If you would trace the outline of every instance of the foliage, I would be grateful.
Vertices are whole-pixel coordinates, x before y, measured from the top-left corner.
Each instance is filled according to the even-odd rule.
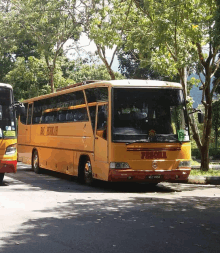
[[[49,72],[43,57],[39,59],[30,55],[27,60],[23,57],[18,57],[16,61],[13,69],[5,77],[4,81],[13,84],[15,96],[17,100],[21,100],[45,94],[50,93],[49,76]],[[54,82],[55,88],[58,88],[70,85],[71,84],[85,80],[109,80],[110,78],[109,74],[104,65],[92,63],[94,61],[91,59],[84,59],[80,58],[74,61],[69,61],[69,59],[65,57],[58,57],[56,66],[56,70],[54,73]],[[116,73],[117,79],[121,79],[123,78],[122,74]]]
[[[214,76],[214,82],[216,82],[220,77],[220,69],[219,67]],[[216,94],[220,94],[220,86],[219,84],[216,88],[215,92]],[[218,56],[220,59],[220,54]]]
[[[220,0],[216,0],[216,5],[217,9],[216,7],[215,18],[214,34],[214,42],[217,44],[219,44],[220,38]]]
[[[219,130],[220,128],[220,100],[218,100],[213,103],[213,116],[212,127],[214,131],[215,141],[215,146],[217,149],[218,145]]]
[[[45,62],[43,58],[38,59],[32,56],[27,59],[26,61],[24,57],[18,57],[16,61],[13,69],[5,77],[4,81],[12,84],[13,86],[16,100],[21,100],[41,95],[46,94],[50,92],[49,79],[49,75],[47,67]],[[62,60],[58,60],[56,71],[54,75],[54,79],[55,87],[59,87],[66,86],[69,84],[74,82],[74,80],[64,78],[61,68]]]
[[[75,60],[70,61],[66,58],[65,62],[64,60],[61,67],[65,78],[69,78],[74,80],[76,82],[80,82],[84,80],[110,80],[111,78],[104,64],[101,64],[97,57],[93,55],[89,55],[89,57],[80,57]],[[116,72],[113,74],[115,75],[117,79],[122,79],[123,77],[120,73]]]
[[[113,61],[120,47],[122,46],[128,17],[130,14],[131,7],[132,5],[132,1],[108,0],[105,1],[101,0],[96,1],[84,1],[87,2],[87,22],[85,23],[84,30],[89,38],[91,40],[96,44],[97,50],[96,52],[106,67],[108,72],[112,79],[117,79],[112,69]],[[111,48],[113,51],[111,57],[107,57],[106,51]]]
[[[213,159],[220,160],[220,149],[214,148],[210,148],[209,151],[209,155],[213,157]],[[198,148],[192,148],[191,155],[197,159],[201,159],[201,154]]]
[[[80,82],[84,80],[110,80],[111,78],[105,66],[106,65],[100,64],[91,64],[93,65],[87,64],[82,64],[75,66],[75,68],[71,74],[70,73],[70,77],[76,81],[76,82]],[[117,72],[114,73],[116,79],[122,79],[123,77],[122,75]]]
[[[56,59],[62,54],[63,46],[68,39],[78,40],[81,30],[81,22],[78,14],[77,13],[76,0],[59,1],[51,0],[52,1],[40,0],[32,0],[28,1],[18,0],[11,0],[11,10],[7,18],[11,32],[14,32],[14,36],[20,37],[21,33],[27,38],[31,37],[36,44],[38,53],[44,56],[47,68],[50,73],[50,81],[51,91],[54,92],[54,73],[56,70]]]
[[[135,50],[131,50],[126,52],[124,51],[124,47],[122,47],[117,54],[118,56],[119,64],[119,68],[120,72],[128,78],[139,79],[154,79],[165,80],[170,81],[172,78],[172,81],[179,81],[177,77],[173,77],[173,78],[170,77],[164,76],[157,72],[156,70],[152,69],[151,64],[146,65],[148,66],[142,67],[140,65],[140,61],[138,52],[135,52]]]

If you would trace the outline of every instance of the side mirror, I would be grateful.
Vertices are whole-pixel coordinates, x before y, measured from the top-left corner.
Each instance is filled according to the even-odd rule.
[[[204,123],[204,114],[200,111],[198,111],[198,122],[200,123]]]
[[[18,115],[23,116],[25,116],[25,112],[26,114],[25,109],[25,108],[24,104],[19,102],[15,102],[14,105],[15,109],[18,114]]]

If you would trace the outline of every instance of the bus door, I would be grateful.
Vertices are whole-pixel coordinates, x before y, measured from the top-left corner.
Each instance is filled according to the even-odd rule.
[[[28,143],[32,142],[31,141],[31,129],[32,119],[33,103],[29,104],[28,103],[27,114],[27,118],[26,131],[26,135],[25,133],[26,137],[25,142]]]
[[[97,117],[96,118],[95,136],[94,153],[94,157],[96,162],[101,163],[107,163],[108,155],[108,151],[107,140],[108,138],[107,133],[107,129],[108,109],[108,104],[106,103],[107,104],[97,105],[96,112]]]

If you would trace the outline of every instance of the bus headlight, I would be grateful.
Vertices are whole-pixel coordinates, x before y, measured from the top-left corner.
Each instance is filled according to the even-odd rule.
[[[189,160],[185,161],[180,161],[178,167],[191,167],[191,161]]]
[[[110,165],[110,169],[126,169],[130,168],[129,164],[124,162],[111,162]]]
[[[12,155],[16,153],[17,148],[17,144],[12,144],[14,145],[11,145],[6,148],[5,155]]]

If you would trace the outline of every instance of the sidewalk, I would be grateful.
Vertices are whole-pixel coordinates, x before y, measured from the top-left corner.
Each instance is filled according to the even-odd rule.
[[[201,176],[189,176],[188,181],[188,183],[193,184],[205,184],[220,185],[220,177]],[[220,170],[220,165],[210,165],[210,169],[216,170]],[[201,167],[198,165],[194,165],[190,168],[193,170],[194,169],[198,169]]]
[[[188,181],[189,184],[205,184],[220,185],[220,177],[216,177],[200,176],[189,176]]]

